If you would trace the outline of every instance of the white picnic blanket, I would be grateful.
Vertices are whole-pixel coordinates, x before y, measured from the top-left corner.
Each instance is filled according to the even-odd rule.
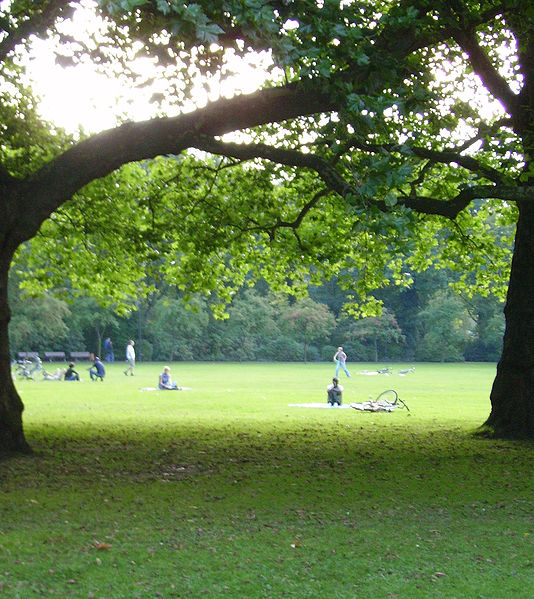
[[[317,408],[338,409],[344,409],[350,407],[349,405],[333,406],[332,406],[327,403],[305,403],[301,404],[288,404],[289,407],[312,408]]]
[[[142,392],[145,391],[160,391],[160,390],[158,387],[143,387],[145,388],[140,388],[141,393]],[[184,391],[191,390],[191,388],[187,387],[178,387],[177,389],[173,389],[175,390]],[[165,391],[163,390],[161,390],[161,391]]]

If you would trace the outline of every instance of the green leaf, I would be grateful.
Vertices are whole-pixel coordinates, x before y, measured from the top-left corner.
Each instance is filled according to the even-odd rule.
[[[391,193],[387,193],[385,196],[384,200],[386,205],[391,208],[392,207],[396,205],[398,201],[396,194]]]
[[[204,24],[197,26],[196,32],[199,40],[209,43],[214,43],[218,41],[219,35],[223,34],[224,32],[218,25],[214,24]]]

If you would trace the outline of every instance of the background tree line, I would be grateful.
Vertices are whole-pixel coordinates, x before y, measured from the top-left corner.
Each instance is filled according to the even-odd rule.
[[[131,338],[136,339],[138,356],[145,361],[215,360],[220,361],[330,361],[337,346],[342,344],[352,361],[497,361],[502,349],[504,322],[502,302],[495,298],[476,295],[470,298],[451,289],[452,272],[432,269],[412,276],[410,287],[389,286],[374,295],[384,306],[382,315],[373,317],[358,317],[349,313],[345,308],[352,300],[334,277],[320,286],[309,286],[309,297],[299,298],[274,293],[265,282],[239,289],[227,311],[227,319],[215,318],[210,297],[194,296],[186,305],[182,292],[173,287],[157,288],[145,299],[132,300],[130,311],[123,315],[116,314],[112,306],[105,308],[88,296],[74,297],[67,301],[48,291],[36,298],[18,287],[18,275],[13,271],[10,283],[10,299],[13,315],[9,328],[13,355],[21,351],[70,351],[85,350],[101,354],[104,337],[110,336],[113,340],[116,359],[123,360],[126,342]]]

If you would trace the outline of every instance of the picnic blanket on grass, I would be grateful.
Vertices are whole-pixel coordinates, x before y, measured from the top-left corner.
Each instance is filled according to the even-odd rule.
[[[330,405],[327,403],[304,403],[302,404],[288,404],[289,407],[311,408],[315,408],[338,409],[344,409],[350,407],[349,405],[343,405],[334,407]]]
[[[141,392],[146,391],[163,391],[165,390],[161,390],[157,387],[143,387],[145,388],[140,388],[140,390]],[[187,387],[178,387],[174,390],[184,391],[191,390],[191,388]]]
[[[385,405],[370,401],[360,403],[356,403],[344,404],[340,406],[331,406],[327,403],[314,403],[292,404],[288,404],[288,407],[311,408],[334,409],[343,409],[352,408],[360,411],[377,412],[394,412],[397,406],[391,405]]]

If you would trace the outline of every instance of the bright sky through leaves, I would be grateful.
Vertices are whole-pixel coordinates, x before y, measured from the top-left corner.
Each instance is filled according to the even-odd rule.
[[[129,120],[137,121],[150,118],[155,115],[156,107],[150,101],[153,91],[149,88],[139,89],[129,88],[116,79],[95,72],[91,65],[78,65],[74,67],[63,68],[55,63],[52,53],[41,45],[38,56],[32,62],[30,68],[31,77],[36,81],[36,89],[41,99],[40,106],[41,112],[44,117],[70,132],[75,132],[80,125],[87,133],[95,133],[114,126],[117,121],[117,116],[122,114]],[[218,96],[233,96],[235,89],[249,94],[257,89],[263,81],[265,76],[259,56],[257,69],[249,63],[242,65],[241,75],[234,78],[232,83],[228,81],[219,86],[214,83],[209,99],[213,100]],[[208,96],[204,90],[199,87],[195,95],[197,106],[203,106],[208,100]],[[185,109],[192,110],[192,105]]]
[[[40,110],[43,117],[70,132],[75,132],[81,126],[86,133],[94,133],[116,126],[117,119],[138,121],[155,117],[158,106],[150,101],[152,95],[160,90],[153,87],[137,88],[122,81],[113,75],[109,76],[99,73],[90,63],[64,67],[57,64],[50,41],[34,40],[34,55],[28,67],[29,76],[35,82],[34,89],[40,97]],[[176,106],[165,113],[169,116],[203,106],[210,100],[214,100],[221,96],[230,97],[238,93],[251,93],[260,87],[266,77],[265,70],[270,60],[267,53],[248,55],[247,60],[230,61],[231,68],[239,73],[223,82],[215,81],[209,83],[209,93],[205,90],[200,81],[194,92],[194,104]],[[84,31],[94,30],[97,26],[91,9],[80,8],[72,21],[65,24],[64,29],[70,33],[75,30],[77,36],[84,36]],[[147,58],[135,61],[136,71],[148,78],[154,75],[154,68]]]

